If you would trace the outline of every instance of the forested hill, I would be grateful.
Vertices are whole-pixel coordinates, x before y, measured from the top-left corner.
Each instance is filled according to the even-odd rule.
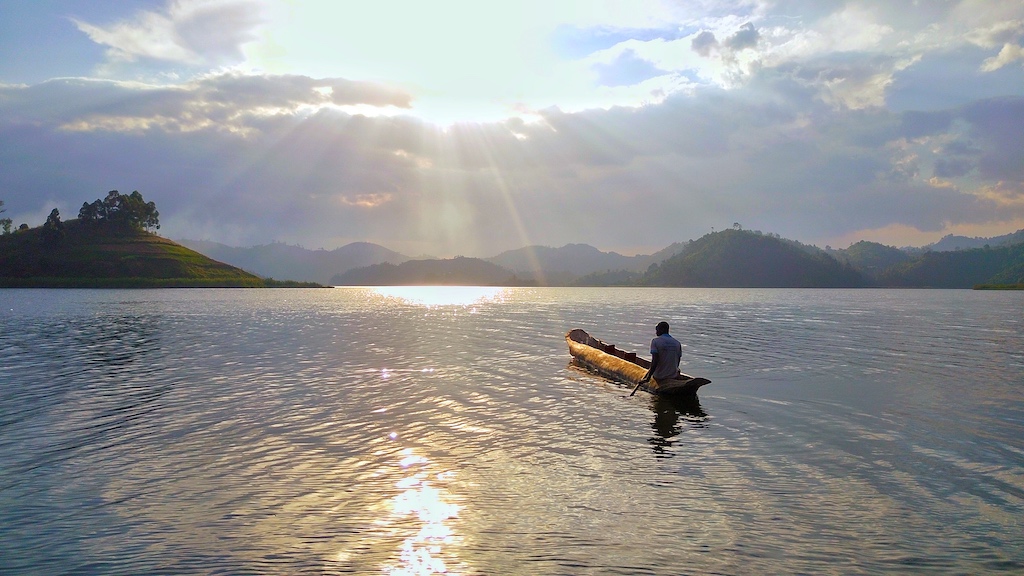
[[[911,260],[913,256],[900,249],[874,242],[860,241],[845,249],[837,250],[828,250],[829,254],[835,257],[841,262],[847,263],[871,279],[877,279],[882,272],[891,267]]]
[[[52,226],[28,229],[0,236],[0,286],[7,287],[261,287],[267,285],[267,281],[235,267],[215,261],[183,246],[144,230],[118,224],[114,222],[88,223],[75,219]]]
[[[994,248],[982,248],[949,252],[929,252],[911,260],[893,266],[880,273],[878,279],[880,285],[898,287],[966,288],[982,285],[1024,286],[1024,243]]]
[[[868,285],[866,278],[847,264],[841,263],[821,250],[805,248],[772,236],[741,230],[732,229],[709,234],[691,243],[680,253],[651,268],[641,279],[643,285],[687,287],[812,287],[816,288],[861,287]]]

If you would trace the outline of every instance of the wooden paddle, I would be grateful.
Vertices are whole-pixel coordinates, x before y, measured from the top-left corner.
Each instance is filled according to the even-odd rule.
[[[632,397],[639,388],[643,383],[643,382],[642,378],[634,388],[629,396]]]

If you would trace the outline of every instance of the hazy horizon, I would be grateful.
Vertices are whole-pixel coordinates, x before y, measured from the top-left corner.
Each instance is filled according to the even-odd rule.
[[[538,248],[560,249],[573,245],[582,245],[591,247],[603,253],[616,253],[625,257],[650,256],[662,250],[669,248],[673,243],[667,245],[648,252],[626,253],[614,250],[608,250],[601,247],[579,242],[570,242],[558,246],[542,245],[536,244],[507,249],[492,253],[485,253],[478,255],[457,254],[447,255],[423,254],[406,254],[378,242],[371,242],[364,240],[356,240],[334,248],[316,247],[310,247],[298,244],[277,241],[246,245],[232,245],[207,239],[183,238],[171,239],[178,243],[207,242],[213,242],[234,249],[252,249],[264,246],[278,244],[311,251],[333,251],[341,249],[353,244],[372,244],[391,251],[399,253],[412,259],[425,258],[449,259],[461,256],[483,259],[494,258],[506,252]],[[782,237],[784,239],[812,245],[822,249],[833,249],[838,250],[845,249],[862,240],[853,241],[849,246],[821,246],[804,242],[799,239]],[[948,235],[923,245],[889,246],[903,250],[920,249],[936,244]],[[999,234],[992,236],[968,237],[973,240],[986,240],[1011,234],[1018,231],[1014,230],[1006,234]],[[680,244],[699,239],[693,238],[675,241]],[[766,234],[774,234],[769,231],[756,230],[751,232]]]

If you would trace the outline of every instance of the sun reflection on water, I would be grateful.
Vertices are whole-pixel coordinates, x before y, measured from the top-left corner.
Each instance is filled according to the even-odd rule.
[[[390,286],[373,288],[373,293],[381,297],[397,299],[410,304],[420,305],[428,307],[449,306],[469,306],[477,303],[502,301],[507,291],[505,288],[472,286]]]
[[[402,469],[412,471],[413,475],[402,478],[394,485],[401,491],[390,500],[392,520],[397,523],[408,523],[411,519],[419,529],[407,536],[402,543],[399,558],[399,564],[385,566],[385,573],[394,576],[423,576],[437,574],[453,574],[444,558],[452,554],[444,547],[456,542],[458,538],[446,522],[457,517],[460,507],[449,501],[447,491],[433,486],[430,481],[432,477],[441,482],[451,477],[451,473],[431,474],[424,469],[430,464],[428,459],[415,453],[410,449],[404,449],[399,464]]]

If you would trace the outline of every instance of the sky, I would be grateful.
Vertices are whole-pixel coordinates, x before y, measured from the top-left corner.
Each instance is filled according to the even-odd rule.
[[[990,237],[1024,229],[1024,4],[1018,0],[691,0],[337,1],[329,0],[1,0],[0,5],[0,198],[12,223],[39,226],[54,207],[65,221],[110,190],[137,191],[158,206],[162,236],[248,246],[278,242],[325,250],[364,240],[410,255],[489,257],[508,249],[581,243],[624,254],[646,254],[735,225],[825,247],[844,248],[861,239],[897,246],[923,246],[950,234]]]

